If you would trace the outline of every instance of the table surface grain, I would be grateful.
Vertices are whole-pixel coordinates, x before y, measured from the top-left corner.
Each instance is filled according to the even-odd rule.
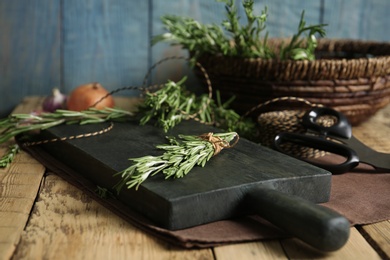
[[[203,249],[184,249],[173,246],[141,231],[96,202],[88,195],[47,170],[37,161],[22,151],[16,157],[14,163],[7,168],[0,170],[0,259],[239,259],[378,259],[390,259],[390,220],[368,225],[352,227],[350,239],[344,247],[336,252],[322,253],[313,250],[296,239],[285,239],[235,244]],[[390,128],[390,105],[379,112],[368,121],[353,129],[354,135],[377,150],[390,153],[390,142],[388,136]],[[39,107],[42,97],[26,97],[13,113],[27,113]],[[4,152],[13,141],[0,146],[0,153]],[[125,105],[130,104],[129,100],[118,98],[118,103]]]

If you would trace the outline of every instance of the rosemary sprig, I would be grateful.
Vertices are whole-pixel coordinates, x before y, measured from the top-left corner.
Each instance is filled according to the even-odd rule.
[[[178,82],[168,81],[161,89],[154,92],[149,92],[145,93],[145,98],[139,109],[143,116],[140,121],[141,126],[147,123],[153,118],[158,119],[157,124],[164,129],[165,132],[172,128],[182,121],[189,118],[189,115],[198,107],[194,107],[195,95],[185,90],[182,86],[187,77],[185,77]]]
[[[230,33],[234,44],[231,48],[230,46],[231,52],[228,56],[252,57],[273,58],[274,56],[266,43],[268,37],[268,33],[266,33],[263,43],[259,42],[262,33],[266,27],[265,23],[268,16],[267,11],[267,7],[262,11],[261,15],[258,16],[254,14],[253,9],[254,1],[243,1],[242,3],[245,13],[247,19],[247,23],[243,25],[240,24],[237,8],[234,0],[219,0],[227,5],[225,6],[227,19],[222,22],[222,25],[226,31]]]
[[[115,198],[115,195],[110,191],[106,188],[98,186],[97,186],[95,190],[95,192],[100,198],[105,199],[111,198]]]
[[[232,99],[223,104],[220,99],[218,91],[217,94],[217,101],[215,101],[206,94],[198,96],[186,90],[184,83],[187,78],[184,78],[178,82],[169,81],[164,87],[152,93],[146,93],[144,101],[139,110],[143,115],[140,121],[141,125],[148,123],[152,119],[156,119],[157,125],[163,128],[165,132],[174,127],[182,121],[192,119],[199,121],[203,123],[215,126],[229,132],[238,132],[240,135],[251,139],[255,132],[255,124],[250,118],[243,118],[233,110],[228,108],[229,104],[234,100]]]
[[[3,168],[7,167],[14,159],[16,155],[20,150],[20,148],[18,144],[14,144],[9,146],[7,151],[0,159],[0,167]]]
[[[137,189],[146,179],[159,173],[162,173],[165,177],[165,179],[172,178],[181,178],[188,174],[191,169],[196,166],[204,167],[206,163],[210,160],[212,156],[216,154],[216,150],[215,145],[220,146],[220,149],[230,147],[230,142],[239,136],[234,132],[230,132],[226,133],[207,134],[207,139],[205,136],[179,135],[179,141],[173,137],[168,137],[169,144],[155,146],[158,148],[165,151],[161,156],[146,156],[138,158],[134,158],[130,159],[134,164],[122,171],[115,174],[114,176],[119,176],[123,179],[113,188],[119,193],[124,185],[128,190],[134,187]]]
[[[315,49],[317,48],[318,42],[317,44],[316,34],[318,34],[322,37],[326,36],[325,28],[326,24],[323,24],[307,26],[304,18],[305,11],[302,11],[297,33],[293,35],[293,36],[290,42],[287,46],[281,46],[280,59],[287,59],[289,58],[295,60],[315,60]],[[308,31],[305,41],[301,36],[306,33]]]
[[[51,113],[44,113],[38,114],[34,113],[28,114],[12,114],[8,117],[0,120],[0,144],[4,143],[19,134],[26,133],[35,130],[42,130],[66,123],[67,124],[75,124],[77,123],[81,125],[95,123],[105,122],[111,120],[123,120],[132,115],[134,113],[124,110],[111,108],[107,108],[100,110],[93,108],[81,112],[66,110],[57,110]]]

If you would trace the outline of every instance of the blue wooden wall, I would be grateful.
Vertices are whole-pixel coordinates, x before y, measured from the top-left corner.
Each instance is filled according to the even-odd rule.
[[[27,95],[48,95],[53,87],[58,87],[66,94],[77,85],[88,82],[97,81],[110,90],[120,87],[132,85],[140,86],[149,67],[154,63],[164,57],[175,55],[186,55],[179,48],[161,44],[151,47],[150,40],[152,36],[163,32],[160,17],[165,14],[187,15],[207,23],[220,23],[224,17],[223,4],[210,0],[28,0],[0,0],[0,116],[5,116]],[[307,23],[327,23],[327,38],[348,38],[381,41],[390,41],[389,20],[390,0],[289,0],[256,0],[257,13],[268,5],[269,15],[267,27],[272,37],[290,36],[296,29],[301,11],[305,10]],[[162,64],[154,72],[150,82],[155,83],[164,82],[169,78],[174,80],[191,73],[186,64],[179,61]],[[130,91],[121,93],[127,95],[135,95],[139,93]]]

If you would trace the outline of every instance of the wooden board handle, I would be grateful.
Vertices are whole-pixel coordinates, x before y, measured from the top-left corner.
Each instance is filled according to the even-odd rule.
[[[246,200],[249,207],[253,209],[256,213],[276,226],[282,229],[306,243],[319,250],[324,251],[335,251],[342,247],[348,240],[350,231],[350,224],[348,220],[338,213],[330,209],[295,196],[287,194],[268,188],[257,188],[250,191]]]

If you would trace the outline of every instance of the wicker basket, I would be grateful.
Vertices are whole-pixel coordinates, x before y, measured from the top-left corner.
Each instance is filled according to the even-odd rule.
[[[378,110],[390,103],[390,43],[384,43],[344,40],[334,40],[320,39],[316,54],[318,58],[314,61],[286,61],[255,59],[241,59],[231,57],[204,55],[198,60],[206,70],[211,80],[214,90],[220,90],[222,99],[229,99],[233,94],[236,98],[231,107],[242,114],[261,102],[277,97],[286,96],[301,97],[315,103],[331,107],[345,114],[354,126],[367,119]],[[298,105],[286,102],[277,104],[277,106],[269,109],[276,110],[292,109]],[[281,39],[273,39],[271,43],[275,46],[281,43]],[[200,77],[201,72],[197,71]]]

